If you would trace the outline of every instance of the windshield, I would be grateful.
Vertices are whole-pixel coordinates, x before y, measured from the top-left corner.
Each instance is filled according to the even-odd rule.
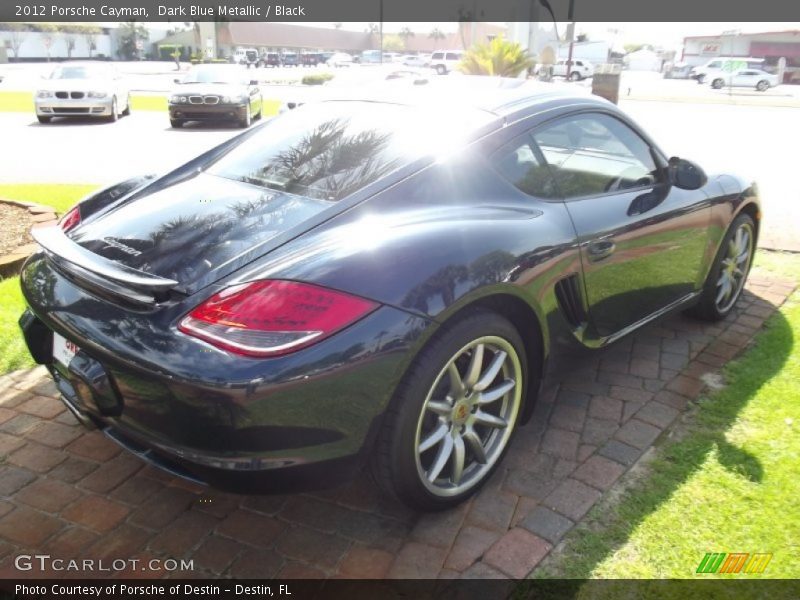
[[[183,81],[184,84],[207,83],[234,84],[245,84],[248,80],[247,75],[239,68],[232,66],[231,68],[225,67],[206,68],[194,69],[188,72]]]
[[[49,79],[109,79],[113,77],[113,70],[109,67],[100,65],[96,66],[92,65],[70,65],[72,66],[63,65],[55,68],[51,74]]]
[[[318,200],[336,201],[349,195],[418,157],[433,154],[444,147],[458,146],[461,136],[480,119],[474,112],[464,116],[469,120],[443,116],[433,112],[425,114],[406,106],[352,101],[309,104],[284,114],[263,127],[260,133],[235,147],[208,170],[210,174]]]

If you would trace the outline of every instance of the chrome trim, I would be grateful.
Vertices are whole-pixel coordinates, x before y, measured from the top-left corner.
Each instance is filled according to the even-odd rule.
[[[71,240],[57,224],[49,227],[33,228],[31,234],[35,241],[49,253],[60,259],[76,265],[81,268],[119,283],[137,288],[153,291],[166,291],[178,285],[178,281],[149,274],[143,272],[105,258],[86,249]]]

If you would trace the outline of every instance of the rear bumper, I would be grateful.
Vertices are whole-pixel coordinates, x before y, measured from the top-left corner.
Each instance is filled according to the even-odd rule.
[[[357,323],[317,345],[277,359],[246,359],[218,350],[175,330],[174,323],[187,306],[135,312],[96,298],[65,277],[39,253],[27,262],[21,275],[23,292],[30,307],[19,321],[33,358],[48,368],[67,406],[85,424],[97,427],[140,457],[175,473],[225,489],[247,492],[315,488],[340,482],[362,465],[370,450],[387,405],[409,362],[416,341],[431,322],[385,306]],[[66,366],[52,359],[53,331],[73,342],[80,349]]]

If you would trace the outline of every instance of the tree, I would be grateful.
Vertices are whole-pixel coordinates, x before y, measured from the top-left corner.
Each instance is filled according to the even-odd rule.
[[[639,50],[645,47],[645,44],[637,43],[628,43],[623,45],[623,47],[626,53],[631,53]]]
[[[375,23],[368,23],[366,29],[365,28],[365,33],[374,34],[378,34],[380,31],[380,27]]]
[[[42,37],[45,45],[47,57],[47,62],[50,62],[50,56],[51,48],[59,31],[59,27],[53,23],[38,23],[34,25],[35,30],[43,34]]]
[[[343,25],[344,24],[340,22],[337,22],[333,23],[334,28],[337,30],[341,29]]]
[[[101,34],[102,30],[99,26],[91,24],[87,24],[82,26],[81,34],[86,42],[88,49],[90,59],[93,55],[93,52],[96,48],[97,36]]]
[[[126,60],[135,60],[138,56],[137,41],[145,41],[149,39],[149,32],[144,26],[133,21],[129,21],[121,25],[118,30],[119,34],[119,55]]]
[[[73,50],[75,49],[78,37],[83,31],[83,26],[79,24],[64,24],[58,27],[64,38],[67,49],[67,57],[71,59]]]
[[[409,38],[414,37],[415,33],[408,27],[403,27],[398,35],[402,38],[404,47],[407,47]]]
[[[26,24],[14,22],[0,24],[0,29],[10,32],[9,39],[9,43],[10,47],[14,53],[14,57],[18,62],[19,56],[19,51],[21,46],[24,42],[30,29]]]
[[[395,34],[384,35],[383,42],[383,47],[384,51],[391,52],[398,52],[402,51],[405,47],[405,42],[399,35]]]
[[[465,53],[459,68],[462,72],[475,75],[489,75],[507,77],[516,77],[533,66],[534,62],[527,52],[518,43],[505,40],[501,35],[488,42],[476,44]]]
[[[427,38],[432,39],[436,42],[446,39],[447,36],[438,28],[434,28],[429,34]]]

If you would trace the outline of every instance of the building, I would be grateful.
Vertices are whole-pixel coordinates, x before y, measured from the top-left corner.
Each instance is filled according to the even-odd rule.
[[[681,60],[691,66],[702,65],[717,56],[762,58],[768,70],[777,71],[782,57],[786,62],[783,77],[784,83],[800,83],[800,29],[755,33],[727,32],[713,36],[693,36],[684,38]]]

